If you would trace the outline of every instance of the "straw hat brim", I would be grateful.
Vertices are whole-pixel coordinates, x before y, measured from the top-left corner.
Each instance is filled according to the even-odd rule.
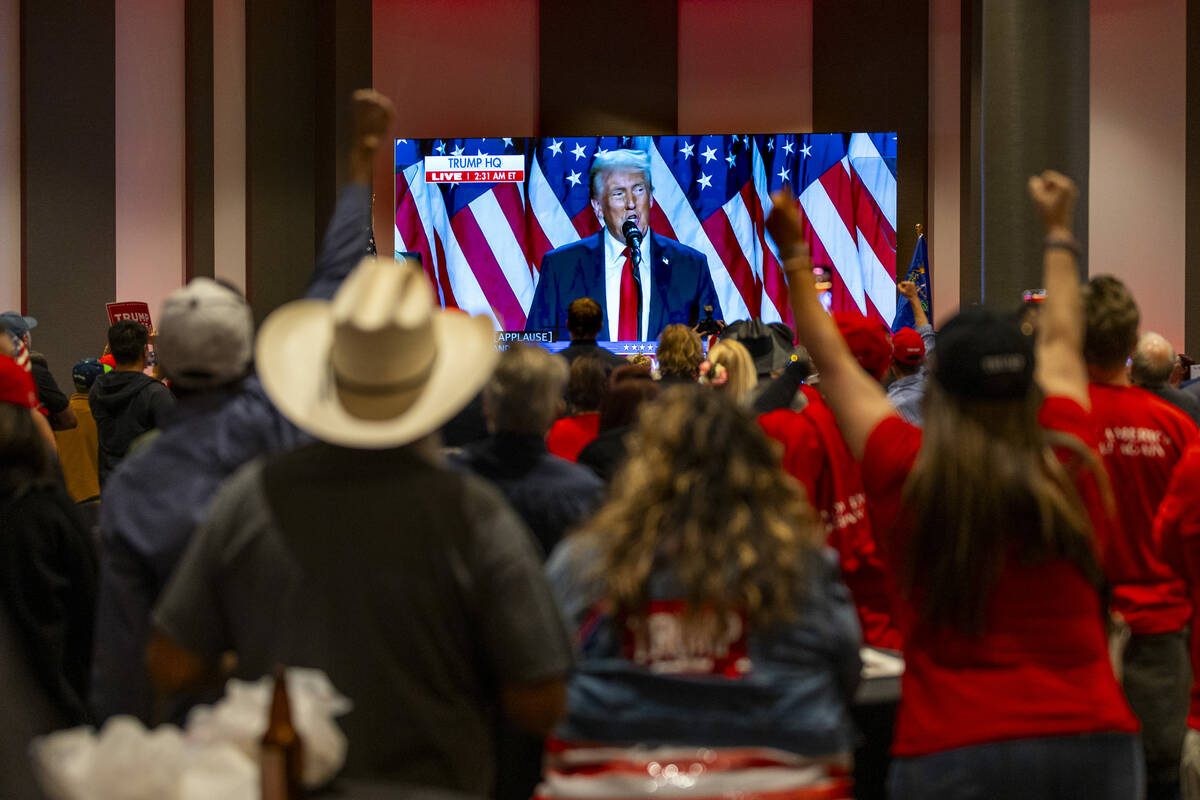
[[[350,414],[340,402],[330,361],[334,327],[331,301],[304,299],[280,307],[265,320],[259,332],[255,348],[257,372],[264,389],[281,413],[298,427],[325,442],[359,449],[383,449],[405,445],[437,430],[469,403],[490,377],[498,357],[493,326],[487,318],[436,312],[431,321],[437,353],[429,376],[404,412],[385,420],[368,420]]]

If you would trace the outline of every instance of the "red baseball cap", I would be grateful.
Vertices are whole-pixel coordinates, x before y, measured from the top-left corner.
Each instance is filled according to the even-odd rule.
[[[36,408],[38,404],[36,389],[31,374],[24,369],[13,359],[7,356],[0,356],[0,403],[10,404],[28,408]]]
[[[894,361],[910,366],[919,366],[924,358],[926,350],[924,341],[920,334],[910,327],[904,327],[892,334],[892,347]]]
[[[889,330],[879,320],[871,320],[856,312],[845,311],[833,314],[833,318],[850,349],[862,367],[877,380],[881,379],[887,370],[892,356],[892,344]]]

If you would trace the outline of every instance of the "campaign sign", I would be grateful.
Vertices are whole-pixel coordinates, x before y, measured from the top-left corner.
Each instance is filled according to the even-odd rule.
[[[119,321],[128,319],[137,321],[144,325],[149,332],[153,330],[149,308],[147,302],[137,301],[126,301],[105,303],[110,325],[114,324]]]
[[[473,156],[463,155],[435,156],[426,156],[424,160],[425,178],[426,183],[496,183],[523,182],[525,178],[525,159],[523,155],[492,155],[478,154]]]

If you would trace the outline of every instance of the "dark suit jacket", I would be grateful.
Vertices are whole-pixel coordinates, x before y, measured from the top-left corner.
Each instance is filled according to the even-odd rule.
[[[543,257],[539,279],[525,326],[526,330],[553,330],[557,339],[569,338],[566,322],[568,304],[577,298],[589,297],[599,302],[604,314],[604,332],[609,330],[609,315],[606,303],[603,238],[607,233],[603,231],[549,252]],[[649,312],[647,329],[648,339],[656,339],[665,325],[678,323],[694,325],[704,316],[703,306],[712,305],[714,319],[723,318],[706,259],[699,251],[650,232],[650,263]]]
[[[573,340],[570,346],[560,351],[559,355],[566,359],[569,364],[573,364],[576,359],[582,357],[588,357],[597,358],[610,370],[620,366],[630,364],[628,360],[596,344],[594,339],[587,340]]]

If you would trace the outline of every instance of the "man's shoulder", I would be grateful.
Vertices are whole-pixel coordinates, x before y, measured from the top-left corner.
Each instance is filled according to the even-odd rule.
[[[548,266],[553,266],[569,263],[593,256],[602,249],[601,232],[597,233],[555,248],[544,255],[542,263],[544,269]]]
[[[777,408],[759,415],[757,421],[761,429],[770,437],[786,443],[793,440],[817,440],[815,417],[802,411],[796,411],[789,408]]]
[[[1130,386],[1122,399],[1123,403],[1131,413],[1143,415],[1151,419],[1157,420],[1164,424],[1193,424],[1186,414],[1164,397],[1143,387]]]
[[[1091,416],[1095,424],[1101,428],[1120,426],[1150,427],[1176,434],[1189,441],[1196,437],[1197,429],[1196,423],[1179,408],[1153,392],[1138,386],[1110,386],[1091,384],[1089,393],[1092,404]]]
[[[627,359],[593,342],[585,343],[573,343],[558,353],[570,363],[579,358],[595,358],[615,366],[621,366],[629,363]]]
[[[671,260],[694,260],[706,263],[706,257],[697,249],[676,240],[657,233],[652,233],[653,241],[665,257]]]
[[[1169,384],[1164,384],[1156,394],[1173,405],[1181,409],[1190,416],[1194,416],[1200,409],[1200,399],[1185,391]]]
[[[165,430],[152,441],[120,461],[111,473],[105,486],[102,510],[102,529],[131,530],[146,524],[164,525],[157,535],[165,532],[168,520],[189,520],[193,525],[216,491],[233,483],[232,473],[213,457],[209,440],[198,427],[176,426]]]
[[[148,380],[142,387],[141,391],[149,396],[173,396],[170,389],[161,381],[150,376],[145,376]]]
[[[913,391],[918,390],[923,386],[924,376],[918,373],[913,375],[905,376],[895,379],[889,386],[886,393],[890,398],[898,394],[903,395]]]
[[[172,424],[163,428],[161,433],[154,440],[123,459],[113,472],[110,480],[120,480],[121,484],[144,485],[147,481],[162,483],[155,479],[163,473],[184,470],[188,473],[206,472],[213,462],[210,444],[218,425],[211,415],[197,415],[177,420]]]
[[[548,488],[590,492],[601,488],[604,484],[593,471],[586,467],[553,454],[547,452],[540,461],[543,472],[553,481],[554,486]]]

